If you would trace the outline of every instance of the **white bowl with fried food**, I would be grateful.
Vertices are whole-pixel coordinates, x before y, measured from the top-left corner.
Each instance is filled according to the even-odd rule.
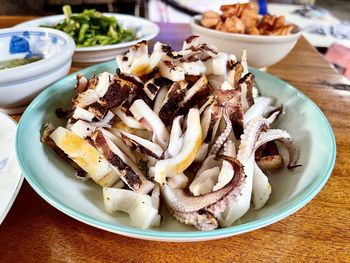
[[[288,55],[288,54],[295,45],[301,34],[300,28],[295,27],[291,33],[287,35],[278,36],[272,35],[251,35],[227,32],[220,31],[202,26],[200,23],[202,16],[197,14],[192,20],[191,24],[192,34],[200,36],[202,42],[217,46],[220,51],[232,54],[241,54],[244,48],[249,55],[249,60],[248,62],[250,66],[258,68],[263,68],[274,65]]]

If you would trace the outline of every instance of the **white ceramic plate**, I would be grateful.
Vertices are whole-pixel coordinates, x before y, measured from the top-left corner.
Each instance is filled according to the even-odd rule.
[[[18,128],[16,145],[17,157],[24,175],[29,183],[38,194],[48,202],[61,211],[78,220],[101,229],[127,236],[145,239],[163,241],[194,241],[215,239],[235,235],[260,228],[280,220],[293,213],[308,203],[321,189],[327,181],[331,173],[335,161],[336,147],[334,136],[328,121],[316,105],[302,93],[290,85],[268,74],[257,70],[253,70],[259,88],[264,95],[269,96],[278,95],[277,99],[279,103],[283,103],[285,111],[275,126],[289,131],[300,150],[300,156],[299,163],[304,165],[292,171],[282,169],[269,177],[272,188],[272,194],[266,205],[260,210],[251,210],[232,226],[211,231],[199,231],[178,222],[164,210],[162,211],[163,219],[160,228],[141,230],[132,226],[127,215],[123,213],[109,214],[104,210],[102,190],[98,185],[92,182],[83,182],[74,176],[74,170],[56,155],[51,149],[40,142],[40,135],[43,125],[47,122],[52,122],[55,126],[63,125],[64,121],[57,118],[54,111],[58,108],[68,108],[70,104],[76,79],[75,73],[64,78],[54,84],[43,92],[32,102],[23,115]],[[115,60],[87,68],[78,72],[88,77],[106,71],[115,72],[116,66]]]
[[[76,48],[75,53],[73,57],[73,62],[96,62],[109,60],[114,59],[117,54],[121,54],[128,50],[128,46],[129,47],[143,40],[150,40],[156,37],[159,32],[159,28],[156,24],[145,19],[133,16],[114,13],[104,13],[104,15],[109,16],[114,16],[123,27],[136,31],[137,39],[133,41],[123,42],[118,44],[102,46],[86,47]],[[15,27],[38,27],[44,25],[53,26],[66,17],[63,15],[55,15],[53,16],[49,16],[27,21],[16,25]]]
[[[5,218],[13,203],[21,186],[23,179],[21,172],[16,160],[15,149],[15,139],[17,126],[15,122],[8,116],[0,111],[0,225]]]

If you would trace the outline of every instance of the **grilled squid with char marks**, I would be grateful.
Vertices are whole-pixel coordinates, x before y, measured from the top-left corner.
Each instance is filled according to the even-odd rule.
[[[87,78],[78,74],[71,107],[67,112],[68,121],[65,127],[46,126],[41,140],[72,166],[81,177],[90,178],[102,187],[106,211],[113,213],[119,211],[129,214],[131,225],[144,229],[161,225],[160,203],[164,204],[176,220],[204,231],[230,226],[245,214],[250,208],[259,209],[265,205],[273,191],[265,172],[283,168],[284,164],[290,169],[298,167],[298,150],[289,133],[272,127],[279,116],[283,114],[283,106],[277,104],[275,98],[260,96],[255,84],[254,75],[249,72],[245,50],[239,62],[234,55],[221,52],[215,47],[200,42],[199,36],[192,36],[184,41],[182,50],[176,52],[168,45],[157,42],[149,56],[147,42],[143,41],[130,48],[128,52],[116,58],[119,69],[113,74],[106,72]],[[285,147],[289,155],[288,161],[281,155],[275,142]]]

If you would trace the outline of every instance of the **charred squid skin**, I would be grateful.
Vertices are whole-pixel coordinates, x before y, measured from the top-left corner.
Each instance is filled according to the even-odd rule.
[[[198,46],[199,42],[199,36],[197,35],[192,35],[190,36],[184,40],[184,41],[183,45],[182,50],[185,50],[194,46]]]
[[[238,89],[241,91],[242,97],[242,102],[244,111],[245,111],[254,104],[253,92],[254,80],[254,75],[251,73],[246,73],[239,81],[237,85],[238,85]]]
[[[185,79],[189,84],[189,86],[191,86],[195,84],[201,77],[201,75],[195,75],[185,74]]]
[[[243,67],[241,63],[239,62],[235,62],[231,60],[228,60],[226,65],[229,83],[236,89],[238,88],[238,83],[241,77],[241,75],[243,71]]]
[[[238,140],[243,132],[243,125],[244,113],[243,106],[241,98],[241,94],[242,94],[240,89],[234,89],[226,80],[217,91],[217,101],[220,106],[224,108],[232,124],[233,131],[236,138]]]
[[[148,80],[145,84],[143,89],[146,95],[153,101],[157,94],[160,89],[165,86],[165,87],[169,87],[171,86],[173,82],[170,80],[166,78],[162,77],[155,77],[153,78]]]
[[[96,75],[92,76],[89,80],[88,79],[86,84],[82,85],[81,81],[85,79],[79,75],[78,75],[77,78],[77,82],[74,90],[74,94],[72,100],[72,109],[73,111],[76,106],[85,107],[97,101],[99,97],[96,91],[95,90],[98,83],[98,78]]]
[[[171,46],[167,44],[162,44],[161,46],[161,50],[170,58],[175,60],[181,58],[182,56],[178,54],[179,55],[174,55],[173,50]]]
[[[71,118],[73,114],[74,110],[73,110],[74,107],[71,108],[73,109],[68,109],[58,108],[55,110],[55,116],[56,114],[57,118],[62,119],[69,119],[68,123],[69,122],[73,122],[76,121]]]
[[[213,92],[213,88],[209,83],[207,79],[204,74],[204,76],[198,79],[186,93],[183,101],[181,102],[180,107],[176,113],[177,116],[186,114],[190,108],[192,108],[196,106],[200,107],[204,104],[207,99]]]
[[[121,74],[116,78],[115,78],[112,84],[108,88],[107,93],[96,102],[92,104],[87,109],[94,114],[97,119],[101,120],[105,115],[111,108],[120,106],[124,102],[128,99],[131,94],[135,94],[144,87],[137,81],[129,76],[125,74]]]
[[[184,99],[187,85],[187,82],[183,81],[177,81],[173,83],[168,92],[161,108],[158,115],[165,125],[170,125],[172,122],[178,109],[179,109],[179,103]]]
[[[117,167],[120,172],[120,176],[123,181],[134,191],[138,191],[143,183],[141,178],[135,173],[131,167],[124,163],[122,159],[117,155],[111,151],[111,150],[108,146],[106,140],[103,135],[101,131],[97,130],[93,136],[92,139],[95,146],[100,152],[102,152],[105,157],[113,166]]]
[[[87,79],[84,75],[80,74],[77,74],[76,77],[77,81],[74,90],[74,97],[90,88],[94,88],[93,89],[97,86],[98,82],[98,77],[95,75],[94,75],[89,79]],[[74,102],[74,99],[73,100]]]
[[[122,131],[120,131],[121,137],[128,145],[131,145],[132,150],[136,149],[136,148],[142,153],[157,159],[158,159],[162,158],[163,152],[162,148],[158,145],[149,141],[129,133]],[[149,146],[149,148],[146,147]]]
[[[233,90],[232,92],[232,96],[225,104],[225,108],[228,116],[232,124],[232,126],[233,132],[237,140],[238,139],[239,139],[243,132],[243,124],[244,114],[240,96],[241,96],[241,94],[240,90]]]
[[[117,77],[121,79],[131,83],[136,87],[137,87],[137,90],[141,90],[143,88],[144,84],[141,79],[131,74],[124,73],[117,69],[116,73]]]

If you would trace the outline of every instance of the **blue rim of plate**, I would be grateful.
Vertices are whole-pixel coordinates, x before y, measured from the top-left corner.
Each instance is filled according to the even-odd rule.
[[[270,74],[253,69],[254,75],[263,75],[273,81],[281,81],[298,95],[304,98],[313,105],[320,115],[320,119],[326,127],[332,147],[331,152],[331,157],[327,165],[327,168],[320,179],[313,182],[306,191],[291,200],[287,206],[277,210],[272,214],[261,219],[258,219],[251,222],[224,228],[220,228],[212,231],[195,231],[183,232],[169,231],[143,230],[127,226],[119,226],[114,224],[102,222],[89,215],[78,212],[72,208],[58,200],[52,195],[32,176],[30,171],[24,165],[18,143],[22,125],[27,119],[31,110],[34,108],[39,101],[48,96],[51,91],[51,87],[47,88],[38,96],[33,100],[24,113],[18,126],[16,137],[16,153],[19,164],[24,176],[33,189],[45,200],[57,209],[74,218],[91,226],[126,236],[157,241],[189,241],[212,240],[231,236],[251,231],[267,226],[284,218],[292,214],[303,207],[317,195],[326,183],[333,169],[336,158],[336,144],[334,135],[331,127],[326,117],[314,102],[301,92],[288,83]],[[76,75],[77,73],[84,74],[92,72],[99,67],[112,62],[111,61],[100,63],[71,74],[58,81],[62,81],[69,76]]]

